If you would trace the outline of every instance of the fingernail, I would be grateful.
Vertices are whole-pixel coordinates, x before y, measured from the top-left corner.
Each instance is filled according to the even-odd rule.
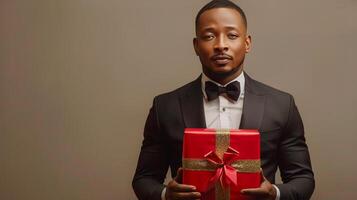
[[[196,187],[194,186],[191,188],[194,190],[196,190]]]

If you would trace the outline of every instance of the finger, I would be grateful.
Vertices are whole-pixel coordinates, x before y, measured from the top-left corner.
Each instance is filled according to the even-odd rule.
[[[245,195],[261,196],[264,196],[268,194],[267,191],[261,188],[252,188],[248,189],[245,189],[241,190],[241,193]]]
[[[266,180],[266,176],[265,178],[262,168],[260,172],[261,176],[261,179]]]
[[[261,182],[262,183],[267,180],[264,175],[263,172],[262,168],[260,168],[260,172]]]
[[[201,198],[201,194],[198,192],[180,192],[182,193],[177,193],[173,196],[175,196],[175,198],[182,200],[188,200],[197,199]]]
[[[175,176],[174,180],[177,182],[182,183],[182,177],[183,171],[181,167],[177,170],[176,178]]]
[[[180,184],[176,183],[178,184],[176,184],[169,188],[173,191],[176,192],[196,192],[196,187],[192,185]]]

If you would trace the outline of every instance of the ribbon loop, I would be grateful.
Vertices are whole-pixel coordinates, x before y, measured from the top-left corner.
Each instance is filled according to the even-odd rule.
[[[223,158],[221,158],[213,151],[208,152],[204,157],[206,158],[208,162],[212,164],[216,169],[215,174],[209,181],[206,189],[207,191],[211,189],[215,184],[215,183],[219,181],[223,189],[224,188],[230,186],[228,185],[232,185],[236,186],[237,184],[237,173],[234,167],[230,166],[234,161],[238,159],[239,152],[233,148],[229,146],[225,153],[224,151]]]

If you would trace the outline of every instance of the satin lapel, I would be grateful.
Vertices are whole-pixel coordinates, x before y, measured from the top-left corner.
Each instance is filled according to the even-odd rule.
[[[180,94],[180,100],[183,117],[186,129],[187,128],[206,128],[206,124],[204,115],[203,100],[203,96],[201,86],[201,76],[195,80],[190,87],[185,90],[185,92]]]
[[[264,113],[265,99],[265,95],[259,93],[259,89],[254,85],[254,80],[253,80],[245,73],[244,72],[245,78],[245,90],[243,108],[242,118],[240,126],[240,129],[260,129]]]

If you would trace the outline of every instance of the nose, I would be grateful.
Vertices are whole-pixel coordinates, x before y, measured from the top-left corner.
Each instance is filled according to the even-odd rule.
[[[217,37],[216,42],[214,46],[215,51],[222,52],[223,52],[228,50],[228,45],[225,37],[223,36],[219,36],[221,37]]]

